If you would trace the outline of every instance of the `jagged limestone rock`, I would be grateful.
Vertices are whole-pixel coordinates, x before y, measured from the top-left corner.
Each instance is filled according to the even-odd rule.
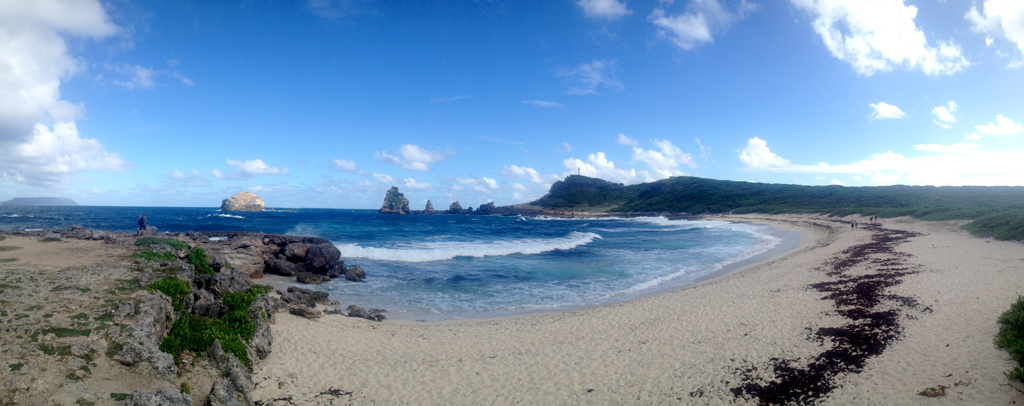
[[[396,186],[392,186],[387,192],[382,206],[378,213],[399,214],[410,214],[409,201],[399,190]]]
[[[245,191],[223,200],[221,208],[222,211],[265,211],[265,204],[263,199],[249,192]]]

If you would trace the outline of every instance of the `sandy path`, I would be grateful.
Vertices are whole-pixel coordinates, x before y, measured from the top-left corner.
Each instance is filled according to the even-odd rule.
[[[379,323],[330,315],[315,322],[280,313],[274,328],[274,352],[261,364],[254,395],[263,405],[318,404],[717,404],[757,402],[741,385],[762,385],[773,378],[772,359],[787,359],[800,368],[834,347],[832,340],[813,340],[814,331],[851,324],[849,319],[840,316],[835,303],[810,285],[838,279],[826,274],[824,265],[844,256],[843,250],[872,243],[878,231],[856,229],[824,219],[796,216],[735,216],[736,220],[766,223],[803,232],[799,249],[700,285],[626,303],[579,311],[489,320],[433,323]],[[893,253],[872,254],[874,259],[901,258],[915,271],[881,293],[916,299],[914,307],[884,299],[874,311],[898,310],[898,339],[889,342],[881,356],[868,357],[861,370],[855,367],[831,376],[831,391],[822,398],[824,404],[1006,404],[1012,400],[1024,405],[1024,397],[1005,385],[1002,373],[1011,366],[1006,353],[992,346],[996,318],[1016,297],[1024,264],[1024,251],[1019,243],[989,242],[935,223],[908,222],[885,224],[890,229],[923,233],[893,244]],[[941,384],[952,386],[946,398],[930,399],[915,395],[921,390]],[[849,277],[868,275],[880,268],[869,261],[847,268]]]

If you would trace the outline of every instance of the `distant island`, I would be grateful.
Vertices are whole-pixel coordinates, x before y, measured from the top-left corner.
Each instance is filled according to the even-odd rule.
[[[26,198],[14,198],[8,201],[0,202],[0,205],[9,206],[77,206],[78,203],[69,198],[57,197],[30,197]]]

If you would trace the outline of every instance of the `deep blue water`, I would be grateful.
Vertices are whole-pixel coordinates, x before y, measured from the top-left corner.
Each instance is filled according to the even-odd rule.
[[[658,291],[692,284],[699,278],[730,264],[770,249],[780,240],[768,234],[767,227],[705,220],[667,220],[663,218],[605,219],[554,219],[461,215],[413,216],[382,215],[370,210],[303,209],[293,212],[220,212],[213,208],[65,207],[0,207],[0,229],[53,229],[82,225],[89,228],[132,232],[140,213],[147,212],[150,224],[163,232],[234,230],[324,237],[336,244],[347,265],[361,265],[369,277],[366,284],[337,280],[318,286],[343,303],[388,309],[390,318],[431,320],[486,317],[593,306],[629,300]]]

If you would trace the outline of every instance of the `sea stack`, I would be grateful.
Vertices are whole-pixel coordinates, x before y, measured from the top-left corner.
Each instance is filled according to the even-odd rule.
[[[435,210],[431,200],[428,200],[427,202],[423,213],[426,214],[437,214],[436,210]]]
[[[222,211],[265,211],[265,204],[263,199],[249,192],[245,191],[223,200],[221,208]]]
[[[410,214],[409,201],[399,190],[396,186],[392,186],[387,192],[382,206],[378,213],[397,214]]]
[[[449,210],[448,210],[444,213],[449,214],[464,214],[468,212],[468,210],[463,209],[461,205],[458,201],[454,201],[450,206]]]

